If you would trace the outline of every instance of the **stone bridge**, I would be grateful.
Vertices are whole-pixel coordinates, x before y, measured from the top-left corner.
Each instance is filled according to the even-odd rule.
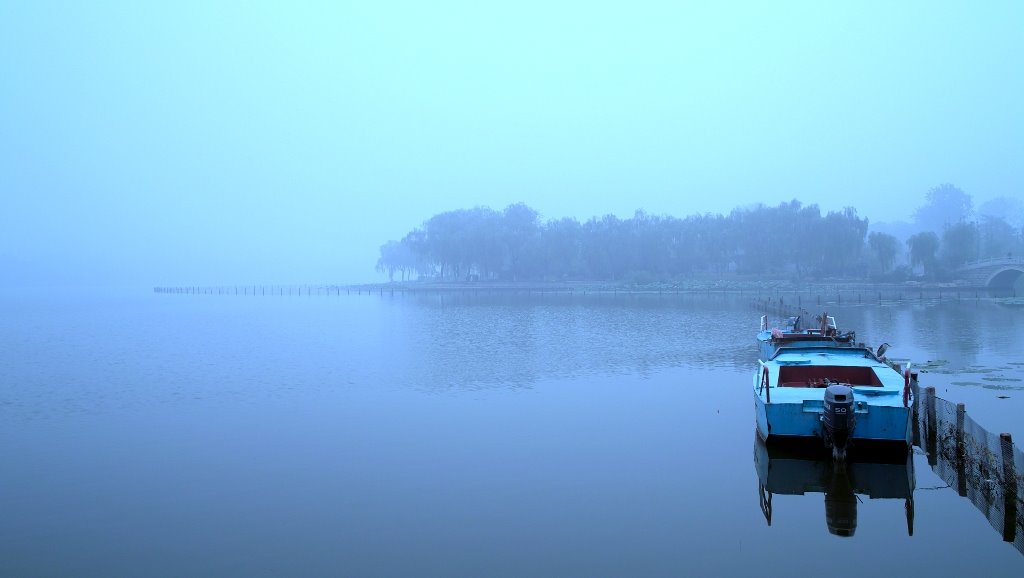
[[[1017,257],[1015,258],[1005,258],[991,259],[969,263],[957,270],[958,276],[971,282],[973,286],[1005,289],[1012,288],[1020,276],[1024,274],[1024,258]]]

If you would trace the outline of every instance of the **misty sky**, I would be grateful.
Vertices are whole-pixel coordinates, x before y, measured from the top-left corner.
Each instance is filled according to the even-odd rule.
[[[732,3],[630,2],[597,9],[594,3],[302,2],[252,3],[0,2],[0,265],[5,283],[160,285],[265,282],[348,282],[373,280],[377,249],[441,210],[524,201],[547,217],[631,216],[636,208],[679,216],[796,198],[829,210],[851,204],[873,221],[908,219],[929,188],[951,181],[980,202],[1001,195],[1024,198],[1024,2]]]

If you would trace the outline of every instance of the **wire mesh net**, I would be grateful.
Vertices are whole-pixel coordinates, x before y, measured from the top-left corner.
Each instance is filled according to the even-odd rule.
[[[935,396],[932,388],[915,388],[915,444],[925,449],[929,464],[937,475],[962,496],[970,500],[996,530],[1019,551],[1024,555],[1024,457],[1024,452],[1014,446],[1010,437],[989,432],[969,416],[963,406]]]

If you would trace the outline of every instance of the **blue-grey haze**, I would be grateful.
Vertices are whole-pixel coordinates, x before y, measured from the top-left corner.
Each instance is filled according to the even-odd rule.
[[[546,217],[727,212],[734,207],[796,199],[832,210],[851,205],[873,222],[910,220],[930,187],[950,182],[974,197],[976,208],[997,197],[1024,199],[1024,78],[1020,73],[1024,5],[1017,3],[631,2],[609,7],[585,2],[0,2],[0,575],[67,575],[793,575],[792,545],[803,547],[800,568],[848,559],[837,575],[933,573],[1019,575],[1023,560],[976,508],[945,487],[917,453],[917,532],[906,538],[902,502],[866,500],[854,542],[827,535],[821,494],[779,497],[771,528],[758,510],[749,389],[756,316],[744,298],[693,295],[493,297],[400,294],[291,298],[163,295],[139,288],[188,284],[353,282],[373,279],[377,248],[443,210],[524,202]],[[988,427],[1021,437],[1020,307],[1009,301],[950,301],[829,307],[868,340],[893,342],[893,354],[933,362],[928,380]],[[74,290],[82,286],[129,286],[133,289]],[[850,557],[850,543],[874,554]]]
[[[1016,2],[875,2],[848,4],[809,2],[637,2],[612,6],[589,3],[365,2],[0,2],[0,266],[5,284],[115,285],[195,283],[354,281],[373,279],[377,247],[441,210],[524,201],[548,218],[631,214],[636,209],[679,216],[796,198],[831,211],[851,204],[874,222],[908,219],[929,188],[950,181],[981,201],[1024,194],[1024,77],[1020,73],[1022,5]]]

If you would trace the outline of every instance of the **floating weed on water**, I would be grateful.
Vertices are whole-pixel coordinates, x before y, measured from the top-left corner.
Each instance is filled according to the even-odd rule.
[[[940,359],[941,360],[930,360],[917,367],[922,372],[926,373],[945,374],[955,373],[948,366],[948,361]]]
[[[981,381],[952,381],[949,385],[963,387],[980,387],[984,389],[999,391],[1024,391],[1024,385],[1011,385],[1012,383],[1024,381],[1024,380],[1013,378],[991,377],[986,377]]]
[[[999,391],[1024,391],[1024,386],[1003,385],[989,384],[984,384],[981,386],[985,389]]]

